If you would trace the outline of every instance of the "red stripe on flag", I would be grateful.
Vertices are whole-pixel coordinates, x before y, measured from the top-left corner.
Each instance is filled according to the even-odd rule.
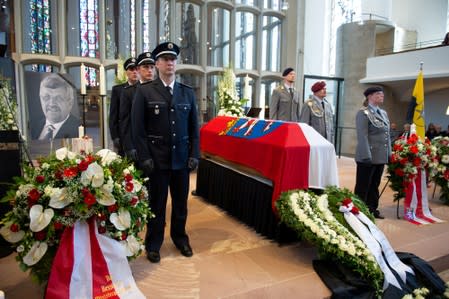
[[[92,283],[93,299],[100,298],[116,299],[120,299],[114,287],[109,271],[107,264],[101,249],[95,233],[96,228],[95,224],[95,220],[91,218],[88,222],[89,224],[89,232],[91,247],[92,269]]]
[[[61,238],[59,246],[51,268],[49,279],[47,286],[45,299],[59,299],[70,298],[70,283],[73,270],[74,258],[73,242],[74,232],[74,227],[66,227]]]

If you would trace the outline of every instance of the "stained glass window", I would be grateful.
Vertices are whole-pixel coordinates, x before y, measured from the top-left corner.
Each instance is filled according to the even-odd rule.
[[[150,46],[150,42],[149,33],[150,29],[149,18],[149,0],[144,0],[143,3],[143,19],[142,23],[143,31],[143,50],[144,52],[149,51],[151,51]]]
[[[49,0],[30,0],[30,17],[31,25],[30,23],[31,47],[31,53],[46,54],[51,54],[51,42],[50,7]],[[35,64],[31,66],[33,71],[44,72],[51,72],[53,68],[49,65],[39,64]]]
[[[97,0],[80,0],[80,55],[83,57],[88,57],[99,58],[99,48],[98,25],[98,5]],[[87,67],[86,70],[86,81],[88,86],[97,86],[97,73],[95,68]]]

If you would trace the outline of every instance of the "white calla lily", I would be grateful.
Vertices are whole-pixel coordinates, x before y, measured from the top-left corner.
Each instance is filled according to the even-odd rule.
[[[117,213],[112,213],[110,216],[110,220],[117,229],[121,231],[125,230],[129,228],[131,224],[131,219],[130,212],[124,208],[120,208]]]
[[[48,248],[48,246],[46,242],[35,242],[26,255],[24,256],[23,261],[26,265],[31,266],[35,264],[40,261],[40,260],[45,254]]]
[[[133,256],[139,253],[141,246],[138,240],[133,235],[129,235],[125,241],[121,241],[120,243],[124,246],[125,250],[126,256]]]
[[[25,233],[23,230],[17,231],[19,232],[14,232],[10,230],[11,222],[10,222],[1,228],[0,229],[0,234],[6,241],[11,243],[15,243],[23,239]]]
[[[110,206],[116,203],[116,201],[112,193],[113,192],[110,192],[108,187],[105,187],[108,185],[103,185],[100,190],[100,194],[101,195],[97,196],[97,202],[105,206]]]
[[[60,209],[65,207],[74,201],[68,196],[67,197],[67,192],[66,188],[51,188],[51,189],[49,193],[50,199],[49,206],[53,208]],[[46,193],[47,191],[47,187],[45,191]]]
[[[54,215],[54,211],[50,208],[43,210],[43,206],[38,204],[31,207],[29,214],[30,216],[30,230],[34,232],[38,232],[42,230],[46,227],[47,227]]]
[[[65,147],[61,147],[63,148],[60,148],[55,151],[56,157],[57,159],[61,161],[65,159],[67,156],[68,149]]]
[[[119,156],[114,152],[108,149],[102,149],[95,154],[99,155],[102,159],[101,160],[101,164],[105,166],[109,165],[110,163],[119,158]]]
[[[83,172],[82,172],[80,180],[81,182],[84,186],[88,186],[90,184],[94,187],[99,187],[103,185],[104,181],[104,175],[103,168],[96,162],[94,162],[89,165],[87,169]]]

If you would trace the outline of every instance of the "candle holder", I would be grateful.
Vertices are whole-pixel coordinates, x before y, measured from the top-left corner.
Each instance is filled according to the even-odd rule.
[[[85,102],[86,94],[81,94],[82,98],[82,105],[83,121],[83,127],[86,128],[86,107]]]
[[[106,130],[107,126],[105,122],[106,119],[107,121],[107,112],[105,99],[106,95],[102,94],[100,94],[101,102],[99,106],[100,112],[100,132],[102,144],[102,148],[107,148],[108,141],[107,138],[107,132]]]

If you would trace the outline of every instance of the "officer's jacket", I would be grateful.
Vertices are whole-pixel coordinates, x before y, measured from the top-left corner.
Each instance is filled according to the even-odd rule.
[[[334,143],[334,131],[333,112],[331,104],[324,98],[322,100],[324,103],[324,110],[320,100],[315,96],[311,96],[304,104],[302,108],[301,113],[299,120],[301,122],[307,123],[317,131],[321,135],[326,138],[329,142]]]
[[[188,157],[199,158],[199,128],[195,96],[192,88],[186,85],[176,82],[174,83],[173,97],[159,78],[137,89],[131,113],[132,121],[133,138],[138,154],[139,160],[144,161],[152,158],[156,169],[180,169],[187,168]]]
[[[270,113],[270,119],[298,122],[299,118],[300,109],[300,105],[298,92],[294,88],[293,98],[290,93],[286,88],[283,83],[276,88],[273,91],[270,101],[269,111]]]
[[[132,104],[134,100],[134,96],[136,92],[136,89],[142,84],[138,83],[131,85],[126,86],[123,90],[120,99],[119,115],[120,121],[119,129],[120,131],[120,137],[121,143],[125,152],[135,149],[132,138],[131,116],[131,112]]]
[[[386,112],[379,108],[380,114],[375,111],[375,107],[370,106],[363,107],[357,112],[356,117],[357,143],[355,159],[358,162],[363,162],[375,164],[388,164],[391,148],[389,129],[389,120]]]
[[[121,94],[124,88],[129,85],[127,81],[125,83],[113,86],[112,88],[111,101],[109,115],[109,125],[110,133],[111,137],[113,140],[120,137],[119,130],[119,114],[120,100]]]

